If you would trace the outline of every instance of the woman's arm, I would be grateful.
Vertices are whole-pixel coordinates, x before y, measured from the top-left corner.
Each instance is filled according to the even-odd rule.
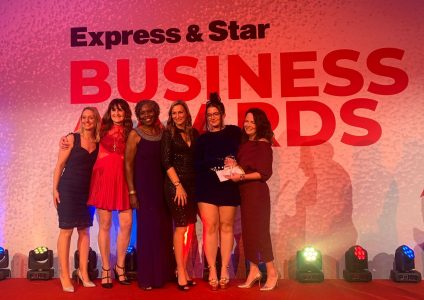
[[[137,145],[140,140],[139,136],[134,129],[129,134],[126,144],[125,153],[125,175],[128,187],[129,193],[130,204],[132,208],[139,209],[139,201],[138,201],[134,184],[134,164],[135,156],[137,149]]]
[[[53,177],[53,202],[56,209],[57,209],[57,207],[60,202],[60,196],[58,190],[59,181],[62,174],[64,168],[68,159],[74,144],[74,135],[72,134],[73,135],[68,135],[67,140],[70,146],[66,149],[59,147],[58,159],[54,170]]]

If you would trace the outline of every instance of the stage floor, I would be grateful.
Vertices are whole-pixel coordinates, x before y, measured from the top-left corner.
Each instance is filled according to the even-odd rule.
[[[175,285],[170,283],[163,288],[146,291],[139,289],[135,282],[130,286],[123,286],[116,284],[110,290],[99,287],[89,288],[77,287],[75,293],[66,293],[62,292],[59,280],[55,279],[48,281],[30,281],[26,279],[7,279],[0,282],[0,294],[3,299],[85,299],[89,300],[98,299],[147,299],[152,300],[159,299],[182,299],[186,300],[221,299],[231,300],[246,299],[250,300],[259,299],[275,300],[290,299],[344,299],[415,299],[424,299],[424,283],[397,283],[387,280],[374,280],[369,283],[349,283],[342,280],[326,280],[322,283],[316,283],[302,284],[292,280],[280,280],[278,289],[270,292],[260,292],[257,286],[251,289],[245,290],[235,287],[241,282],[234,280],[229,288],[225,290],[211,291],[207,283],[198,278],[198,285],[187,292],[178,291]],[[95,283],[99,285],[100,281],[96,279]]]

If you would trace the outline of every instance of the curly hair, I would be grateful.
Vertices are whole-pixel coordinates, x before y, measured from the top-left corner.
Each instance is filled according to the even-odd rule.
[[[124,99],[116,98],[109,103],[108,108],[104,115],[102,119],[102,126],[100,134],[100,137],[104,137],[107,133],[112,127],[113,123],[111,116],[111,113],[112,109],[116,109],[116,108],[124,111],[125,115],[123,123],[125,135],[125,141],[133,127],[133,123],[131,117],[132,117],[132,113],[130,109],[129,104]]]
[[[250,108],[245,114],[245,118],[250,112],[253,116],[253,117],[256,127],[256,133],[255,140],[265,139],[271,143],[274,136],[269,119],[264,111],[258,108]],[[244,128],[243,126],[242,133],[242,142],[246,142],[249,138],[246,133]]]
[[[221,129],[224,125],[224,122],[223,117],[225,114],[225,108],[218,93],[214,92],[212,93],[210,93],[210,95],[209,99],[206,103],[205,115],[206,125],[207,130],[209,130],[207,114],[208,109],[211,107],[215,107],[219,112],[221,116]]]
[[[189,109],[185,101],[181,100],[176,100],[170,107],[168,113],[168,119],[166,125],[166,129],[167,129],[171,132],[171,136],[174,137],[176,131],[176,127],[172,117],[172,112],[173,108],[179,105],[182,106],[185,111],[187,116],[186,119],[184,126],[184,131],[191,141],[193,141],[192,119]]]
[[[142,108],[145,105],[151,105],[155,115],[156,121],[159,119],[160,112],[160,108],[157,102],[153,100],[147,99],[145,99],[138,102],[135,107],[135,112],[137,120],[140,122],[140,116]]]

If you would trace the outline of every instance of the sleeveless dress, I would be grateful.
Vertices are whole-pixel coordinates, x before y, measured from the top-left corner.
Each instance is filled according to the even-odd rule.
[[[89,200],[88,204],[98,208],[110,211],[115,210],[125,210],[130,209],[128,190],[124,172],[124,157],[126,141],[125,140],[124,127],[121,125],[113,125],[104,137],[101,137],[98,157],[93,169],[92,179],[90,187]]]
[[[237,184],[230,180],[226,181],[220,182],[216,174],[213,169],[223,168],[225,157],[231,155],[235,156],[237,155],[241,139],[241,129],[233,125],[227,125],[222,130],[215,132],[207,132],[199,136],[196,142],[195,156],[196,176],[196,181],[195,196],[196,202],[204,202],[219,206],[238,206],[240,203],[240,197]]]
[[[198,136],[197,130],[193,128],[193,140],[189,147],[180,134],[182,130],[176,129],[174,137],[173,138],[170,130],[165,130],[163,134],[161,147],[162,159],[162,164],[165,170],[165,180],[164,186],[165,192],[165,198],[172,215],[175,227],[184,227],[197,222],[197,204],[194,200],[195,180],[194,155],[195,140]],[[178,176],[180,182],[187,194],[187,204],[183,206],[179,206],[174,200],[176,192],[176,188],[167,175],[166,176],[166,171],[173,166]]]
[[[241,211],[242,236],[244,248],[245,256],[248,260],[256,264],[260,262],[269,262],[274,259],[273,254],[270,232],[270,212],[271,208],[270,197],[270,192],[266,181],[272,176],[272,167],[273,155],[271,143],[263,141],[247,141],[241,145],[238,155],[238,163],[247,174],[257,172],[261,174],[261,180],[249,180],[240,182],[239,186],[241,198],[241,203],[240,207]]]
[[[82,228],[93,226],[93,217],[87,205],[88,196],[89,192],[90,180],[94,163],[95,163],[99,148],[97,143],[96,148],[91,154],[85,149],[81,147],[81,138],[79,133],[74,133],[74,144],[67,162],[59,181],[58,189],[60,200],[58,207],[59,228],[63,229]]]
[[[172,240],[173,236],[172,219],[165,201],[163,192],[164,172],[161,166],[161,140],[162,134],[155,136],[150,136],[146,135],[138,128],[134,129],[141,138],[137,146],[134,164],[134,181],[138,199],[140,203],[140,207],[137,213],[137,276],[138,284],[141,288],[154,287],[160,287],[173,278],[175,267],[175,262],[172,248],[173,244]]]

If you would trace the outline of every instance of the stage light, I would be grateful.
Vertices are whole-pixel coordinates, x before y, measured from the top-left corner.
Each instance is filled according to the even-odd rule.
[[[393,264],[393,268],[390,273],[390,277],[393,281],[398,282],[421,282],[421,273],[415,270],[415,264],[414,260],[415,258],[414,251],[406,245],[402,245],[396,249],[395,254],[395,258]]]
[[[298,252],[297,250],[296,261],[296,279],[300,282],[322,282],[324,279],[324,275],[322,271],[322,257],[319,251],[312,247],[306,247]]]
[[[366,250],[359,245],[355,245],[350,248],[345,254],[345,262],[346,268],[343,272],[343,276],[346,281],[353,282],[368,282],[372,280],[372,275],[368,268],[368,255]]]
[[[89,248],[88,259],[88,263],[87,270],[89,277],[90,280],[94,280],[94,279],[98,278],[99,272],[97,268],[97,256],[96,252],[93,251],[91,247]],[[74,266],[76,270],[73,271],[72,276],[73,279],[77,280],[77,269],[79,269],[79,252],[77,249],[74,254]]]
[[[52,278],[54,274],[53,263],[53,251],[44,246],[40,246],[29,252],[28,263],[28,267],[29,269],[27,273],[27,279],[32,280],[48,280]]]
[[[133,246],[129,246],[126,253],[125,260],[125,270],[127,279],[131,281],[137,279],[137,259],[136,248]]]
[[[8,270],[9,261],[9,257],[8,250],[3,248],[4,247],[0,247],[0,280],[3,280],[9,277],[11,277],[11,273],[9,268]]]

